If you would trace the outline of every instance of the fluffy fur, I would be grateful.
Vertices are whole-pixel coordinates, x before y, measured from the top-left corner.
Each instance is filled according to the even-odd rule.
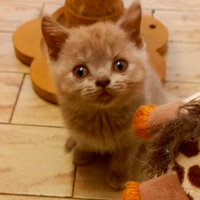
[[[150,66],[145,48],[145,45],[140,32],[141,14],[141,9],[140,4],[136,1],[129,9],[122,19],[116,24],[109,22],[99,22],[90,26],[84,26],[76,28],[70,30],[66,30],[49,17],[44,17],[42,23],[42,30],[49,52],[49,57],[51,69],[56,84],[58,100],[62,111],[65,124],[71,135],[70,141],[67,145],[71,150],[75,145],[74,152],[74,162],[78,164],[86,164],[92,159],[94,153],[108,153],[112,154],[107,179],[108,183],[115,189],[120,189],[124,187],[124,183],[131,180],[131,171],[133,164],[134,157],[142,141],[135,138],[132,129],[132,121],[134,113],[140,105],[158,104],[157,105],[167,102],[161,85],[155,73]],[[74,68],[80,65],[88,66],[89,75],[83,79],[76,78],[73,73]],[[118,73],[113,70],[113,64],[118,60],[125,60],[128,64],[128,69],[123,73]],[[109,94],[105,97],[100,96],[104,89],[96,85],[96,81],[103,78],[107,79],[111,82],[104,90]]]

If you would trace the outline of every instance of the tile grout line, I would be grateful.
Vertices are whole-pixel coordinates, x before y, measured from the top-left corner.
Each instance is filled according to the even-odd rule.
[[[15,1],[17,0],[8,0],[10,1],[5,0],[0,2],[3,3],[14,3],[19,4],[23,3],[30,4],[39,4],[39,3],[43,4],[58,5],[64,6],[65,5],[65,1],[63,1],[63,4],[59,2],[50,2],[46,1],[40,2],[39,0],[37,1],[32,0],[32,1],[21,0]],[[146,10],[148,9],[147,7]],[[198,12],[197,10],[196,12]]]
[[[0,195],[6,196],[10,196],[23,197],[36,197],[43,198],[41,197],[49,199],[53,198],[57,198],[63,200],[71,199],[78,200],[82,199],[83,200],[106,200],[108,199],[103,199],[99,198],[95,199],[91,198],[83,198],[85,197],[81,198],[82,197],[78,198],[74,198],[66,196],[53,196],[55,195],[49,196],[45,195],[29,194],[17,194],[13,193],[15,194],[9,193],[1,193],[0,191]]]
[[[44,10],[44,8],[46,4],[45,2],[44,2],[40,11],[39,18],[41,18]]]
[[[74,177],[73,183],[72,194],[72,199],[74,197],[75,187],[76,178],[77,170],[77,164],[75,164]]]
[[[175,81],[165,80],[163,81],[164,85],[166,83],[171,83],[184,84],[194,84],[199,85],[200,83],[200,82],[189,82],[179,81]]]
[[[190,44],[199,45],[200,43],[199,41],[191,42],[193,41],[187,41],[189,42],[179,40],[169,39],[167,43],[167,44],[170,43],[177,43],[186,44]],[[156,19],[156,18],[155,17],[155,19]]]
[[[21,92],[21,91],[24,81],[26,75],[24,73],[22,79],[19,89],[18,94],[17,94],[15,102],[13,108],[10,119],[9,120],[9,125],[11,123],[15,109],[19,98],[19,96]]]
[[[185,9],[181,10],[173,9],[168,9],[156,8],[153,10],[168,12],[174,12],[187,13],[185,12],[189,13],[193,13],[198,14],[200,11],[188,10],[183,10]],[[143,7],[142,8],[142,9],[146,10],[144,9],[148,10],[149,8],[149,10],[154,8],[150,8],[146,7],[147,8]]]
[[[14,31],[10,31],[6,30],[8,31],[2,30],[0,30],[0,33],[14,33]]]
[[[63,126],[57,126],[43,125],[28,124],[26,124],[10,123],[0,122],[0,125],[5,125],[20,126],[34,127],[43,128],[66,128]]]
[[[27,72],[23,72],[9,71],[1,71],[0,69],[0,73],[13,73],[11,74],[15,73],[13,74],[20,74],[29,75],[31,74]],[[26,67],[29,68],[29,66]]]

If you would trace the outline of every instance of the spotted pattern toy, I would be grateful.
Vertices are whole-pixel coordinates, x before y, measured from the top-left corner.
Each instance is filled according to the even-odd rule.
[[[200,147],[200,141],[195,141],[197,142],[189,142],[183,147],[185,148],[180,149],[180,152],[174,163],[175,163],[173,168],[172,168],[177,174],[184,190],[190,200],[199,200],[200,198]]]
[[[136,136],[144,140],[148,140],[146,160],[145,161],[147,165],[146,169],[146,173],[151,179],[140,184],[133,182],[127,183],[127,187],[122,196],[122,200],[164,200],[162,199],[171,200],[200,200],[200,102],[199,93],[192,96],[194,99],[189,98],[182,102],[175,102],[156,107],[157,106],[141,106],[136,112],[133,121],[133,130]]]

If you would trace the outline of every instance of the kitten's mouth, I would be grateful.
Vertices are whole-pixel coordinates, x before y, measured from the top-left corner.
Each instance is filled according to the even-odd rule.
[[[111,97],[111,95],[105,91],[104,91],[98,96],[101,97]]]
[[[98,96],[98,100],[100,100],[100,102],[107,103],[109,103],[112,99],[112,95],[106,91],[105,90]]]

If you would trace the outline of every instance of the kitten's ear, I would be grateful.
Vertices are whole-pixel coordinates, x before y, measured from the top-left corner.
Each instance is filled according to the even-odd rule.
[[[135,42],[136,46],[139,48],[143,47],[144,43],[141,33],[140,28],[141,25],[142,11],[141,7],[140,2],[139,0],[135,0],[131,5],[125,14],[122,18],[119,23],[121,28],[126,32],[131,40]]]
[[[55,61],[57,60],[62,47],[66,40],[69,36],[69,33],[60,25],[54,20],[51,17],[45,16],[42,19],[42,33],[45,41],[48,48],[49,55],[51,60]]]

